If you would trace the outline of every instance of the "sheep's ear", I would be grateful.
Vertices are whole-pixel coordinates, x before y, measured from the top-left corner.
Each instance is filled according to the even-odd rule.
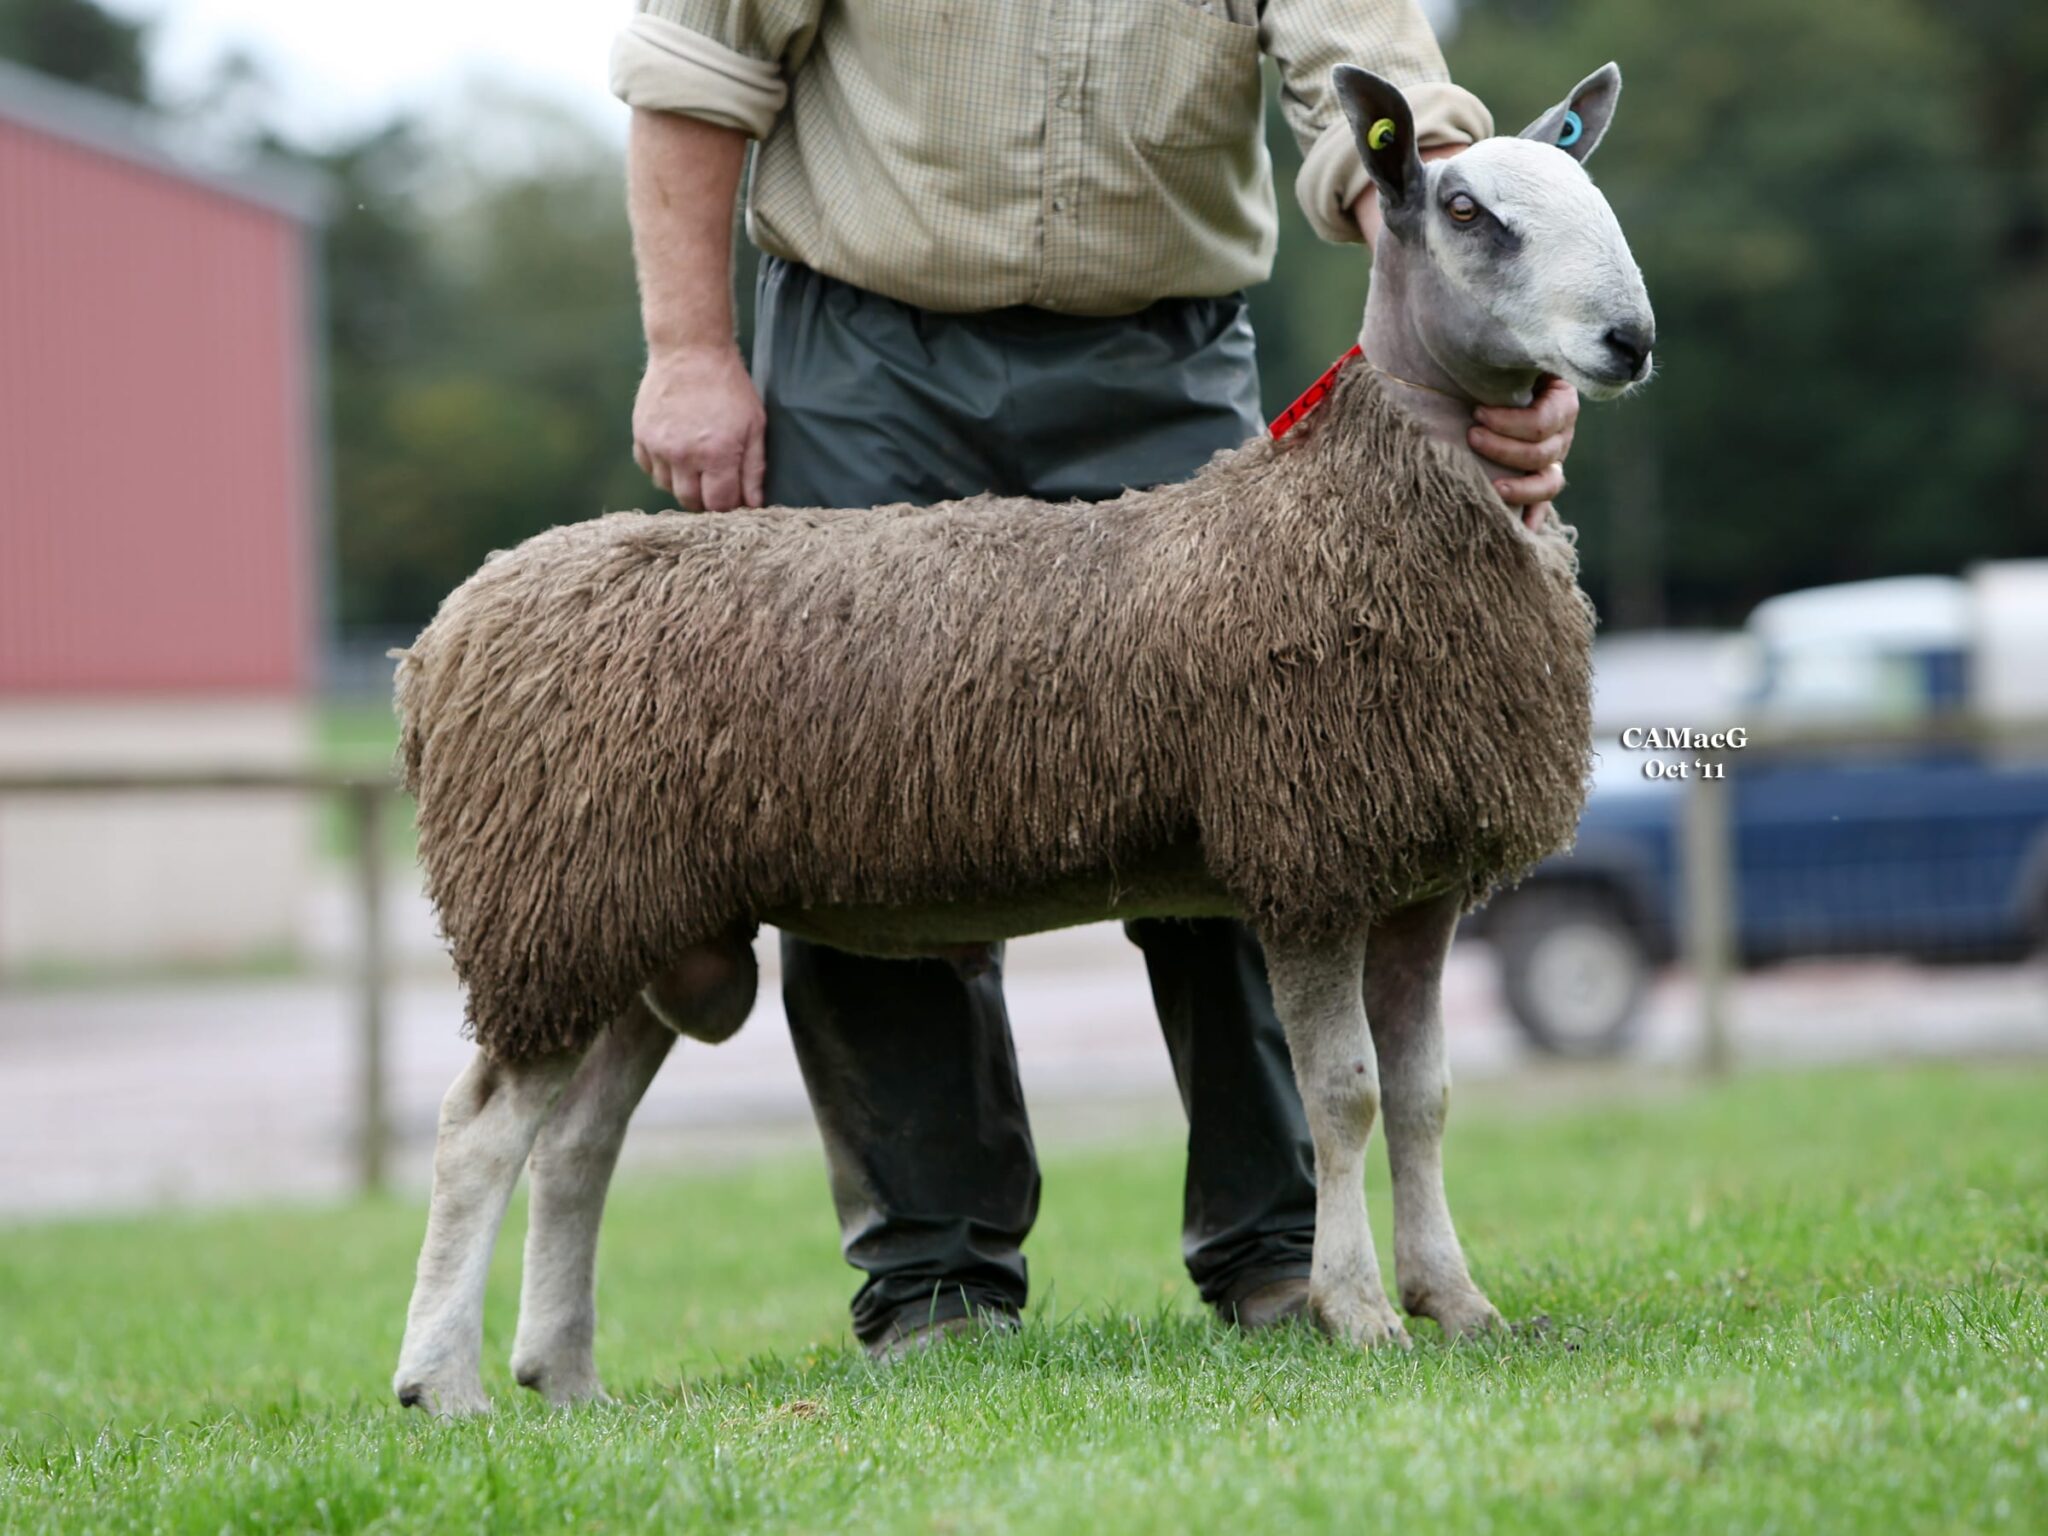
[[[1391,227],[1420,207],[1423,196],[1424,176],[1410,107],[1399,89],[1379,76],[1351,65],[1338,65],[1333,72],[1333,88],[1352,126],[1359,153],[1380,195],[1383,218]]]
[[[1621,74],[1616,63],[1610,62],[1581,82],[1568,97],[1537,118],[1518,136],[1553,144],[1583,163],[1589,157],[1602,139],[1612,119],[1621,89]]]

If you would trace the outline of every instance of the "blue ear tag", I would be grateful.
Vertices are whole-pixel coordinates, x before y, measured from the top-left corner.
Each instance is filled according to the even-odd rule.
[[[1583,133],[1583,123],[1576,111],[1567,110],[1557,141],[1558,148],[1567,148],[1579,141]]]

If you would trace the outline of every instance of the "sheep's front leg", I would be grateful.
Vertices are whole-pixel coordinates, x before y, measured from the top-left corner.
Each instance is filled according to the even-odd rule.
[[[1462,893],[1453,893],[1400,912],[1371,929],[1366,952],[1365,1007],[1379,1059],[1394,1203],[1396,1277],[1402,1304],[1411,1315],[1433,1317],[1450,1337],[1470,1336],[1501,1324],[1498,1312],[1471,1280],[1446,1201],[1441,1150],[1451,1087],[1443,1040],[1441,989],[1443,968],[1462,907]]]
[[[543,1126],[529,1158],[530,1200],[519,1318],[512,1360],[514,1378],[556,1405],[605,1398],[594,1361],[596,1251],[607,1191],[631,1116],[677,1037],[642,1001],[636,1001],[593,1046]]]
[[[579,1052],[514,1064],[495,1062],[480,1050],[449,1090],[440,1111],[430,1212],[393,1388],[402,1402],[448,1416],[488,1411],[480,1376],[484,1292],[492,1251],[510,1196],[540,1127],[576,1066]]]
[[[1324,1330],[1355,1344],[1407,1343],[1407,1336],[1384,1291],[1368,1223],[1363,1181],[1366,1146],[1379,1105],[1377,1066],[1361,997],[1364,939],[1355,937],[1320,945],[1265,944],[1276,1008],[1284,1027],[1314,1147],[1317,1181],[1316,1224],[1311,1263],[1310,1310]]]

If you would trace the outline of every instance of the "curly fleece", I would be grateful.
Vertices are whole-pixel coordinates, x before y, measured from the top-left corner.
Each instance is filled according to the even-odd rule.
[[[508,1061],[585,1044],[691,945],[766,920],[871,953],[915,953],[1109,916],[1237,912],[1271,939],[1330,936],[1453,885],[1475,901],[1571,841],[1589,773],[1591,614],[1568,532],[1527,533],[1472,462],[1427,439],[1360,366],[1293,432],[1221,454],[1190,481],[1090,505],[987,496],[924,508],[772,509],[700,516],[618,513],[550,530],[493,557],[446,600],[397,670],[404,780],[418,800],[421,857],[482,1048]]]

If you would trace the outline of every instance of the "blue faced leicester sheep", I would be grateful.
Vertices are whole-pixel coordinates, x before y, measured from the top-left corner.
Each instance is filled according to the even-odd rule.
[[[1647,336],[1647,304],[1615,222],[1577,163],[1603,131],[1619,82],[1610,65],[1529,131],[1424,167],[1400,92],[1359,70],[1337,76],[1388,216],[1359,363],[1288,433],[1221,455],[1189,482],[1086,505],[986,497],[925,508],[754,511],[695,517],[619,513],[551,530],[495,557],[450,596],[398,669],[404,778],[419,802],[420,856],[463,983],[479,1056],[445,1104],[430,1225],[397,1380],[401,1398],[453,1413],[478,1407],[481,1274],[506,1197],[531,1148],[536,1186],[516,1374],[558,1401],[595,1394],[589,1276],[603,1189],[624,1123],[674,1030],[717,1039],[738,1026],[753,996],[749,936],[763,921],[856,952],[926,956],[1070,924],[1142,916],[1242,914],[1262,936],[1316,1144],[1319,1193],[1310,1305],[1325,1328],[1360,1343],[1400,1336],[1365,1233],[1360,1160],[1386,1075],[1403,1301],[1459,1332],[1494,1322],[1451,1232],[1437,1158],[1444,1090],[1434,984],[1458,912],[1571,840],[1588,773],[1591,614],[1565,530],[1524,526],[1461,443],[1473,400],[1524,400],[1545,370],[1611,395],[1646,371],[1648,342],[1625,364],[1607,333]],[[1458,243],[1485,200],[1544,235],[1512,253]],[[1460,405],[1455,432],[1431,420],[1438,400]],[[1545,300],[1545,263],[1564,269],[1559,298]],[[1516,209],[1576,207],[1576,223]]]

